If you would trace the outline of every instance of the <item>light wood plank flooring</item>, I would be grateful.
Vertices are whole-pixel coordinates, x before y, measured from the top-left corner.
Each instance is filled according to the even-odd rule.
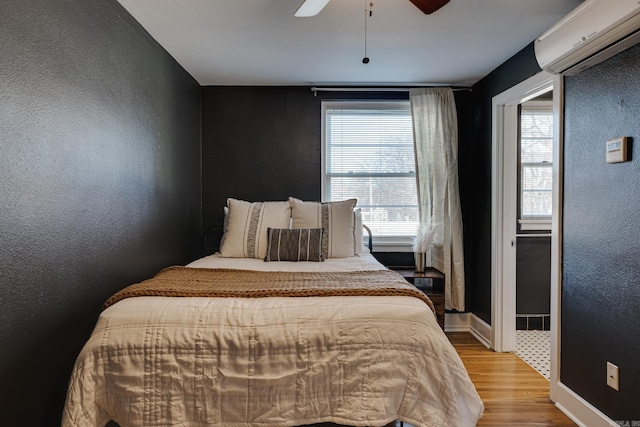
[[[487,349],[469,333],[446,333],[460,356],[485,406],[485,413],[477,425],[493,427],[507,426],[511,427],[520,426],[577,426],[569,418],[556,408],[549,398],[549,382],[513,353],[497,353]]]

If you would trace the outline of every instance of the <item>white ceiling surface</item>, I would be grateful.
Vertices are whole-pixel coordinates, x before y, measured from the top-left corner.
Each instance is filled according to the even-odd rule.
[[[370,62],[363,65],[365,6],[370,0],[332,0],[316,17],[296,18],[293,14],[304,0],[118,0],[141,25],[202,85],[317,85],[388,86],[409,85],[471,85],[486,75],[549,28],[580,3],[580,0],[452,0],[440,10],[430,15],[423,14],[408,0],[373,0],[373,16],[367,19],[367,52]]]

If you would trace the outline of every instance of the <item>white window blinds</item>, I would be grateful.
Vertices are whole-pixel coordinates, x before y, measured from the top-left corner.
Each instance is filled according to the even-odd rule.
[[[357,198],[362,212],[363,222],[371,228],[375,236],[409,236],[415,234],[418,216],[412,122],[409,101],[394,102],[323,102],[324,198],[331,201]]]
[[[520,149],[521,171],[521,218],[550,218],[552,214],[552,174],[553,168],[552,164],[553,142],[553,110],[544,108],[530,109],[523,108],[521,114],[521,145]]]

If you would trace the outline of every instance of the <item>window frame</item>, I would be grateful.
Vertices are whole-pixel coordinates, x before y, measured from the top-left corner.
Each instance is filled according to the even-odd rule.
[[[518,149],[517,153],[518,157],[518,181],[517,185],[518,191],[517,200],[518,226],[520,231],[528,231],[551,230],[552,220],[552,214],[545,216],[524,216],[522,210],[523,196],[522,173],[523,166],[521,150],[522,146],[521,119],[523,111],[544,111],[548,112],[553,116],[553,100],[544,100],[542,101],[527,101],[519,105],[518,124]],[[543,165],[553,169],[553,159],[549,162],[526,162],[525,164],[530,166]],[[557,126],[554,122],[553,127]],[[552,132],[551,138],[554,137]]]
[[[330,201],[328,192],[329,188],[328,181],[329,175],[326,170],[327,164],[327,110],[335,108],[352,109],[391,109],[401,105],[403,110],[411,107],[409,99],[385,99],[381,100],[371,99],[359,99],[357,100],[322,100],[321,105],[321,193],[322,201],[326,202]],[[373,235],[372,243],[379,249],[386,252],[408,252],[412,251],[413,240],[415,236],[415,232],[408,234]],[[404,177],[411,176],[416,177],[415,169],[412,173],[408,173],[392,174],[395,176],[400,176]],[[375,174],[366,174],[374,178]],[[384,176],[389,174],[381,174],[378,176]],[[362,222],[367,225],[366,221]]]

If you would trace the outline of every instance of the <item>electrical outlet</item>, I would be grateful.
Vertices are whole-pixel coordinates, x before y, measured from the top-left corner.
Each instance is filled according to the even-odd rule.
[[[618,367],[610,362],[607,362],[607,385],[619,392],[619,371]]]

